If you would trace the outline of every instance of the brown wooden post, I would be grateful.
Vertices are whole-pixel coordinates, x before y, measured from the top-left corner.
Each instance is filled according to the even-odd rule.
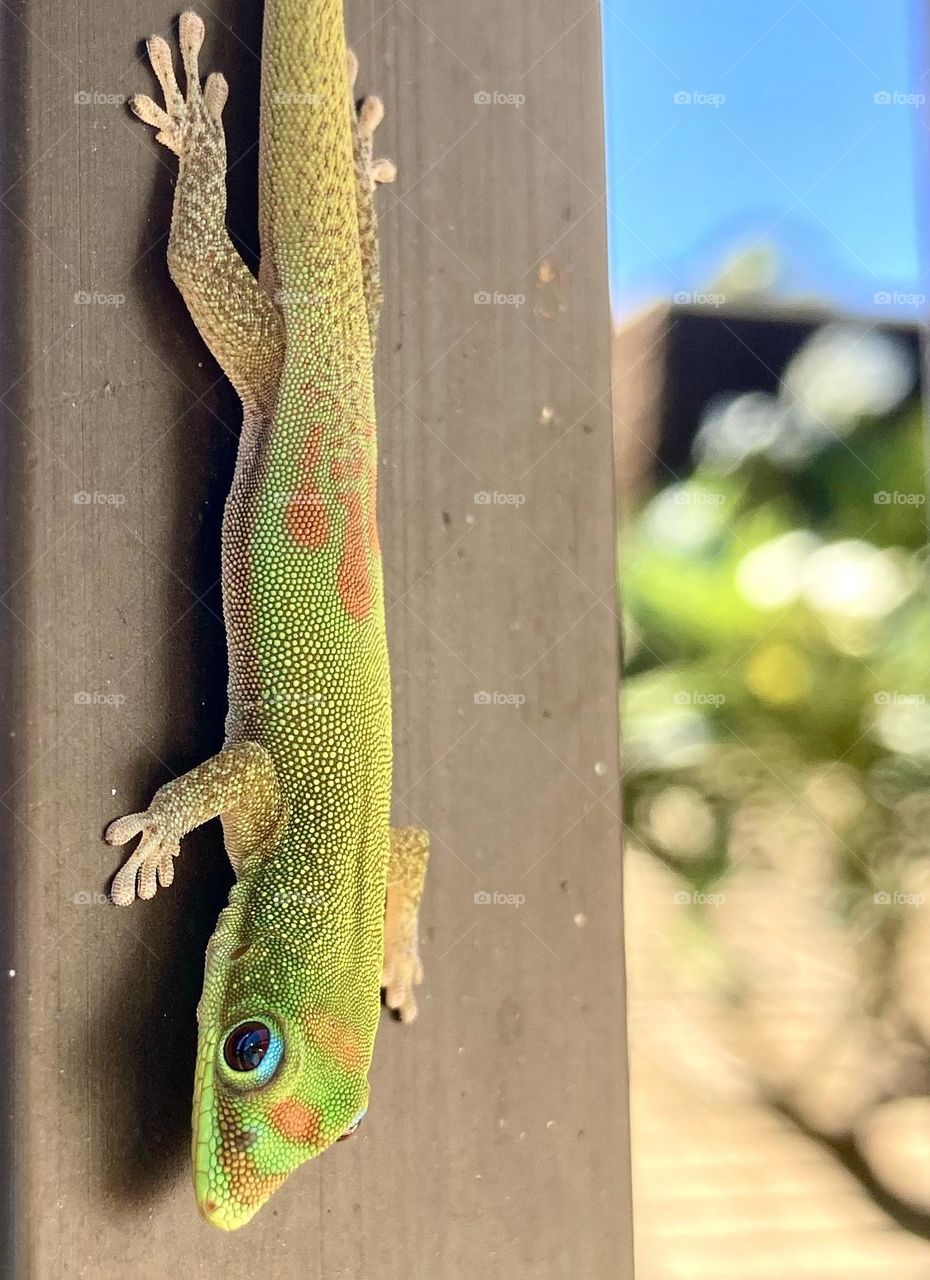
[[[189,1182],[189,1120],[195,1023],[205,944],[230,882],[217,829],[190,837],[170,893],[120,912],[103,897],[118,860],[99,838],[106,820],[146,802],[155,786],[217,749],[222,736],[226,658],[218,589],[218,532],[240,418],[236,401],[195,332],[164,266],[175,163],[121,105],[125,95],[153,84],[139,57],[141,39],[176,16],[165,0],[104,0],[74,9],[52,0],[10,0],[3,17],[5,163],[2,181],[6,539],[3,629],[9,722],[1,801],[12,908],[5,944],[13,1028],[3,1069],[13,1071],[17,1273],[43,1278],[273,1275],[282,1280],[614,1279],[631,1275],[621,899],[614,544],[599,20],[597,6],[349,0],[349,26],[362,61],[361,87],[383,95],[389,111],[379,148],[399,162],[400,182],[381,201],[387,300],[379,359],[382,519],[396,695],[397,819],[427,823],[436,840],[425,912],[427,981],[416,1026],[381,1028],[369,1118],[359,1138],[298,1172],[242,1235],[224,1236],[198,1220]],[[210,26],[204,65],[224,68],[231,83],[231,223],[253,253],[260,6],[250,0],[196,1]]]

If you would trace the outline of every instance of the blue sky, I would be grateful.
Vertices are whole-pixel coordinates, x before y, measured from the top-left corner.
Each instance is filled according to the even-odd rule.
[[[930,149],[930,107],[907,100],[930,92],[928,37],[921,21],[923,0],[603,0],[605,48],[612,301],[620,318],[655,298],[705,289],[731,252],[760,241],[774,245],[783,265],[782,292],[822,298],[839,308],[865,314],[916,317],[911,296],[889,301],[881,295],[930,293],[919,233],[918,159]]]

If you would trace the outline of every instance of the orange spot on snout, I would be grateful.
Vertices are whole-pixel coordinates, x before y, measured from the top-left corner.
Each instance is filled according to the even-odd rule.
[[[288,1097],[277,1102],[269,1109],[269,1120],[275,1131],[289,1141],[309,1145],[315,1145],[320,1142],[322,1131],[322,1115],[319,1109],[306,1104],[296,1097]]]

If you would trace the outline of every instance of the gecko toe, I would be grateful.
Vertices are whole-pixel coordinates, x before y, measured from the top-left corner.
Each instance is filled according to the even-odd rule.
[[[113,845],[123,845],[144,830],[146,815],[143,813],[133,813],[115,820],[108,825],[104,834],[106,842]]]
[[[169,130],[173,127],[171,117],[148,96],[140,93],[129,97],[129,106],[136,116],[145,123],[155,127],[159,130]]]
[[[372,181],[377,184],[390,184],[395,181],[397,174],[397,167],[390,159],[380,159],[372,164],[370,172]]]
[[[206,111],[215,124],[219,124],[229,95],[229,86],[224,74],[214,71],[208,78],[204,91],[204,103]]]
[[[167,42],[160,36],[152,36],[147,43],[149,61],[162,89],[168,114],[173,118],[178,116],[184,111],[184,100],[176,79],[171,50]]]
[[[357,80],[359,72],[359,60],[353,49],[347,50],[347,71],[350,90],[354,90]]]
[[[374,95],[365,99],[360,106],[358,114],[358,124],[360,136],[366,140],[370,139],[383,120],[385,112],[384,105],[381,99]]]

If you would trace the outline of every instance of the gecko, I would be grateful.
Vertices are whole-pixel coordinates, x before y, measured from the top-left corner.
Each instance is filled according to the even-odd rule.
[[[396,175],[392,162],[373,159],[373,135],[385,112],[379,98],[354,99],[358,60],[347,48],[342,0],[266,0],[263,31],[259,155],[260,266],[255,276],[234,247],[226,226],[226,144],[222,117],[229,84],[218,71],[201,80],[202,18],[189,10],[180,17],[177,40],[187,84],[181,92],[169,42],[153,35],[146,47],[165,105],[136,94],[129,106],[180,161],[166,261],[200,334],[242,400],[243,414],[235,471],[222,522],[222,594],[229,655],[228,713],[221,752],[158,789],[147,810],[113,820],[104,837],[118,847],[140,837],[111,884],[111,901],[123,907],[171,885],[182,836],[217,816],[236,879],[207,948],[198,1029],[192,1120],[193,1181],[198,1207],[208,1222],[227,1231],[244,1225],[298,1166],[356,1131],[369,1104],[369,1072],[382,1001],[405,1023],[417,1016],[414,987],[422,981],[417,916],[429,850],[429,835],[418,827],[391,828],[392,718],[383,579],[376,517],[377,465],[373,362],[381,293],[374,192]]]

